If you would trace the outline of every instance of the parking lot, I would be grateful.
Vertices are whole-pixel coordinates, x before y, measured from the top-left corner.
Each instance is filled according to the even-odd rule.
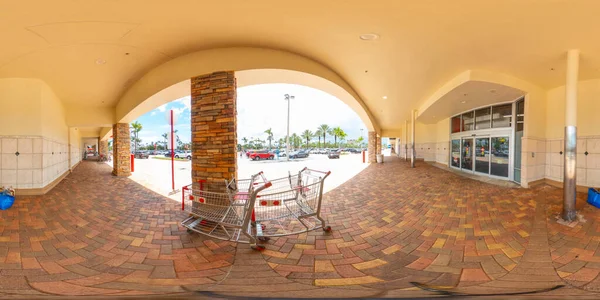
[[[308,158],[296,159],[288,161],[285,157],[273,160],[267,160],[253,161],[249,159],[244,155],[242,159],[238,157],[238,178],[247,178],[251,175],[263,171],[268,178],[278,178],[287,176],[289,172],[295,173],[305,167],[318,170],[328,171],[332,172],[325,182],[324,190],[326,192],[333,189],[354,176],[367,167],[368,164],[362,162],[362,154],[349,154],[341,155],[339,159],[328,159],[327,155],[311,154]],[[134,171],[132,174],[131,179],[160,194],[179,200],[181,196],[180,192],[172,193],[171,184],[171,160],[152,159],[152,155],[149,159],[135,159]],[[191,183],[191,161],[175,161],[175,187],[177,191],[183,186]]]

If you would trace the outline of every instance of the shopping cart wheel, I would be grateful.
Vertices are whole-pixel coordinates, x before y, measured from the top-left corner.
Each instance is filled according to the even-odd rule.
[[[252,249],[257,251],[261,251],[265,250],[265,246],[261,245],[257,245],[259,244],[251,246]]]
[[[258,237],[258,240],[262,242],[266,242],[270,240],[270,238],[268,237],[267,237],[262,236]]]
[[[331,232],[331,226],[325,226],[324,228],[323,226],[323,231],[327,232]]]

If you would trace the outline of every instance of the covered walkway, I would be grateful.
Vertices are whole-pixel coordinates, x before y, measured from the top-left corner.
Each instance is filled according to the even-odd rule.
[[[600,249],[600,233],[597,216],[580,195],[581,211],[588,221],[572,228],[557,224],[553,215],[559,212],[562,190],[546,186],[529,189],[499,187],[462,177],[423,163],[412,170],[406,162],[387,156],[385,164],[370,166],[355,177],[325,195],[325,215],[333,228],[331,235],[319,231],[295,236],[271,239],[263,253],[253,252],[248,246],[208,239],[195,234],[191,235],[178,225],[183,216],[179,203],[150,191],[129,179],[111,176],[111,170],[107,165],[94,162],[83,162],[71,174],[49,193],[43,196],[18,197],[14,207],[0,214],[0,297],[20,295],[28,299],[35,295],[120,295],[177,294],[204,291],[200,296],[231,295],[287,297],[412,297],[433,295],[413,287],[410,281],[452,287],[467,293],[495,293],[525,291],[563,285],[567,287],[547,293],[543,296],[588,295],[600,289]]]

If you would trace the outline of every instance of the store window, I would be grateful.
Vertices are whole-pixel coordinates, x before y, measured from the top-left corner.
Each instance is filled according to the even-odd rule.
[[[460,116],[456,116],[451,119],[451,133],[457,133],[461,131],[460,124],[461,126],[461,118]]]
[[[524,123],[524,101],[518,101],[516,105],[516,111],[517,117],[516,130],[517,132],[522,131],[523,131]]]
[[[492,106],[492,128],[500,128],[511,127],[512,123],[512,104],[506,104],[504,105]]]
[[[493,175],[503,177],[508,177],[509,163],[509,137],[491,137],[491,170],[490,174]]]
[[[491,107],[485,107],[487,108],[480,109],[475,111],[475,130],[488,129],[491,127]]]
[[[463,126],[462,127],[462,131],[469,131],[474,130],[474,112],[472,111],[470,112],[469,112],[462,114],[462,122]]]
[[[457,140],[452,140],[451,151],[451,160],[452,158],[451,166],[459,168],[460,166],[460,159],[461,155],[460,151],[461,145],[460,147],[461,142],[459,139]]]

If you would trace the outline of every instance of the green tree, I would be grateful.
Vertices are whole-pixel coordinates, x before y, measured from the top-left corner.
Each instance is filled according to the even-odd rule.
[[[318,148],[321,148],[321,138],[323,135],[323,133],[321,129],[319,128],[314,134],[317,138],[318,136]]]
[[[299,137],[296,133],[293,133],[290,137],[290,144],[293,145],[294,148],[298,148],[298,144],[297,141]]]
[[[245,137],[243,137],[242,140],[243,144],[242,146],[243,148],[247,148],[248,147],[247,142],[248,144],[248,139]]]
[[[334,143],[336,147],[338,146],[337,143],[338,138],[341,140],[345,138],[347,135],[339,126],[334,128],[333,128],[331,133],[334,137]]]
[[[272,130],[271,128],[268,129],[263,132],[267,134],[267,139],[269,143],[269,150],[271,150],[271,143],[273,139],[273,135]]]
[[[139,133],[142,129],[143,127],[138,121],[131,123],[131,128],[134,144],[134,153],[137,152],[137,147],[140,142],[141,144],[141,140],[139,138]]]
[[[168,145],[168,133],[163,133],[162,136],[164,139],[165,150],[169,149],[168,148],[167,143]]]
[[[310,140],[313,136],[313,132],[309,130],[305,130],[302,134],[302,139],[303,137],[306,141],[306,149],[307,147],[308,149]]]
[[[322,131],[323,138],[323,142],[326,148],[326,135],[331,133],[331,129],[327,124],[323,124],[318,127],[318,130]]]
[[[357,141],[359,145],[359,147],[361,147],[362,149],[363,145],[362,147],[364,139],[363,136],[360,136],[357,140]]]

